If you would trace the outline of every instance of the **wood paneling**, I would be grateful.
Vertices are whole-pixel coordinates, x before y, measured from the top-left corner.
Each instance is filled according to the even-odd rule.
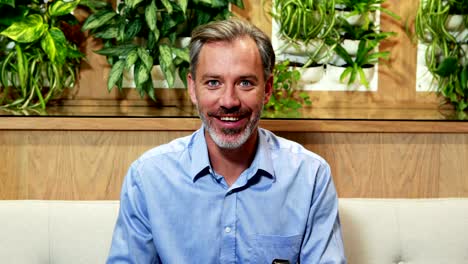
[[[83,200],[104,199],[118,199],[123,178],[131,162],[148,149],[167,142],[175,138],[187,135],[192,131],[49,131],[3,130],[0,134],[0,199],[79,199]],[[329,133],[307,132],[275,132],[279,135],[296,141],[325,158],[330,163],[335,183],[340,197],[385,197],[389,198],[404,197],[416,198],[429,197],[468,197],[467,163],[468,157],[468,134],[418,133]]]
[[[324,157],[331,165],[335,183],[341,197],[380,197],[391,198],[406,197],[410,198],[468,196],[467,166],[468,154],[468,134],[382,133],[298,133],[284,132],[278,134],[301,143],[307,148]]]
[[[191,117],[178,118],[120,117],[111,118],[93,117],[21,117],[0,117],[0,130],[94,130],[99,131],[103,130],[124,131],[192,131],[199,129],[201,122],[199,118]],[[468,122],[428,121],[362,120],[312,120],[262,119],[259,124],[266,129],[277,131],[302,132],[367,132],[400,133],[408,132],[417,133],[435,133],[439,132],[448,133],[464,133],[468,132]]]
[[[66,131],[1,131],[0,136],[0,150],[2,154],[8,153],[0,156],[1,173],[0,178],[0,199],[107,199],[118,199],[123,178],[131,162],[144,152],[154,146],[165,143],[175,138],[189,134],[189,132],[134,132],[80,131],[76,132]]]

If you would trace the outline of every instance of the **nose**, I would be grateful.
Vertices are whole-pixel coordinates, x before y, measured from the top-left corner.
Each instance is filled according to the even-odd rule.
[[[239,107],[241,103],[238,94],[238,92],[233,84],[228,86],[227,87],[226,86],[220,99],[220,106],[227,109],[237,108]]]

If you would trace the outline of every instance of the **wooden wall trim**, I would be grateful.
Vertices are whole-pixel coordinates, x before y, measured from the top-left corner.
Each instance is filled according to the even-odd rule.
[[[62,130],[107,131],[193,131],[199,128],[201,124],[200,120],[194,117],[186,118],[123,117],[122,117],[0,117],[0,130]],[[373,132],[406,133],[468,133],[468,122],[446,121],[426,121],[372,120],[291,120],[283,119],[277,120],[267,119],[263,119],[260,126],[273,131],[296,132]]]

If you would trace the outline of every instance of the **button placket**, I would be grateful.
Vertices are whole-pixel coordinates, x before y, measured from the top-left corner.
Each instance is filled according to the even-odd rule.
[[[236,246],[236,225],[235,227],[236,219],[236,193],[231,193],[227,192],[224,200],[222,217],[221,222],[221,230],[222,234],[221,237],[222,241],[220,259],[221,263],[236,263]]]

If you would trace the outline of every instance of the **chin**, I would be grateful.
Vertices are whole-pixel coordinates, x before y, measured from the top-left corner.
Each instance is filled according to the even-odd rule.
[[[244,145],[250,137],[252,133],[253,132],[248,130],[250,129],[245,129],[240,132],[239,134],[233,135],[227,135],[223,133],[218,131],[214,131],[210,128],[209,131],[210,136],[217,146],[224,149],[237,149]]]

